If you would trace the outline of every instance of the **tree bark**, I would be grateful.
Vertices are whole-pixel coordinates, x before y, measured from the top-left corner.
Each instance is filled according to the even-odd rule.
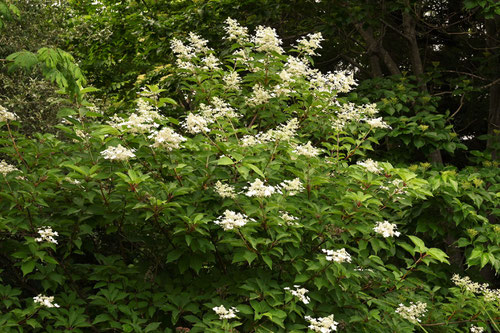
[[[488,122],[488,133],[491,137],[487,140],[487,147],[491,149],[493,161],[494,160],[498,159],[498,147],[500,144],[500,82],[498,82],[489,87],[489,99]],[[500,78],[500,57],[498,50],[500,46],[500,15],[497,15],[492,19],[485,20],[486,33],[487,33],[486,43],[490,53],[489,67],[492,71],[491,75],[493,80]]]

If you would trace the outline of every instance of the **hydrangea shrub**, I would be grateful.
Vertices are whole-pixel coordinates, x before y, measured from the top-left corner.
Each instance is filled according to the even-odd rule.
[[[59,129],[67,136],[62,139],[46,133],[29,139],[16,132],[16,116],[0,107],[1,151],[6,160],[0,162],[2,255],[0,325],[5,332],[31,331],[38,332],[334,332],[431,332],[498,329],[500,293],[487,285],[477,285],[467,277],[447,275],[448,255],[441,249],[426,246],[423,240],[406,232],[411,229],[412,207],[426,202],[434,194],[428,181],[411,170],[368,158],[367,154],[377,142],[372,133],[391,129],[377,114],[376,104],[356,105],[342,97],[357,85],[350,72],[322,73],[314,68],[312,57],[320,50],[321,33],[300,38],[293,49],[286,54],[273,28],[259,26],[253,35],[235,21],[228,18],[226,28],[228,48],[218,55],[201,36],[190,32],[186,40],[172,39],[171,46],[177,57],[177,76],[182,98],[176,101],[164,96],[164,90],[154,84],[143,88],[131,112],[107,117],[83,102],[65,111]]]

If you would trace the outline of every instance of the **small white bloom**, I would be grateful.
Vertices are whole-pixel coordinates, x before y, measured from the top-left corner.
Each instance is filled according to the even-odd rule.
[[[189,33],[189,37],[188,39],[192,47],[196,53],[203,53],[208,51],[210,49],[206,46],[208,42],[209,41],[202,38],[198,35],[192,32]]]
[[[215,224],[222,226],[223,229],[227,231],[227,230],[231,230],[235,228],[243,227],[249,220],[247,216],[246,215],[229,210],[225,210],[224,214],[214,221]]]
[[[235,20],[231,18],[227,18],[225,22],[226,26],[225,25],[224,29],[227,35],[226,39],[230,41],[235,40],[238,44],[243,44],[249,41],[248,34],[248,30],[247,28],[242,26]]]
[[[208,119],[200,115],[196,115],[192,113],[189,113],[185,121],[182,125],[182,127],[186,128],[189,133],[195,134],[203,132],[207,132],[209,131],[208,124],[212,122]]]
[[[372,160],[372,159],[368,159],[364,161],[358,161],[357,164],[363,167],[368,171],[374,173],[380,173],[384,170],[383,169],[379,167],[378,162]]]
[[[136,156],[135,155],[134,153],[135,149],[128,149],[124,147],[119,144],[119,145],[115,147],[111,146],[107,149],[102,151],[101,154],[105,159],[124,161],[125,161]]]
[[[236,318],[236,312],[239,312],[236,308],[232,307],[230,309],[226,309],[223,305],[218,306],[220,307],[214,307],[213,310],[218,315],[221,320],[225,319],[229,319]]]
[[[285,211],[280,211],[280,218],[289,226],[299,226],[299,223],[295,222],[295,221],[299,220],[299,218],[291,215],[289,215],[289,213]]]
[[[410,302],[410,306],[405,306],[404,304],[400,304],[398,308],[394,311],[397,313],[402,317],[413,323],[421,322],[420,316],[421,318],[427,311],[426,306],[427,308],[427,304],[419,301],[416,303]]]
[[[309,34],[305,37],[304,37],[299,40],[298,39],[298,44],[297,49],[301,52],[305,53],[307,55],[313,56],[317,54],[316,51],[319,48],[321,48],[321,42],[324,40],[321,33],[319,32],[314,34]]]
[[[215,185],[215,191],[223,198],[235,198],[236,196],[235,188],[227,184],[224,184],[219,181],[217,181],[217,183]]]
[[[338,322],[334,321],[334,316],[333,314],[327,317],[317,318],[313,318],[309,316],[305,316],[304,318],[310,323],[309,328],[310,329],[315,332],[324,333],[329,333],[337,330],[337,328]]]
[[[263,181],[259,179],[255,179],[254,183],[250,183],[247,189],[246,196],[251,197],[268,197],[275,193],[276,192],[276,188],[272,186],[265,186]]]
[[[294,285],[295,290],[292,289],[288,287],[285,287],[284,290],[290,291],[291,294],[299,298],[304,304],[308,304],[310,301],[310,297],[306,296],[306,292],[307,294],[309,291],[308,289],[302,288],[298,285]]]
[[[203,69],[208,70],[217,70],[221,67],[219,67],[220,62],[212,53],[202,59],[202,63],[204,64]]]
[[[383,221],[385,222],[377,222],[376,226],[373,228],[376,233],[382,234],[385,238],[394,236],[399,237],[400,233],[401,232],[396,231],[397,227],[397,225],[396,224],[392,224],[387,221]]]
[[[18,171],[20,171],[14,166],[9,164],[3,160],[1,161],[0,162],[0,174],[4,175],[4,176],[11,172]]]
[[[376,128],[382,128],[391,129],[391,125],[390,127],[385,121],[383,121],[382,117],[378,117],[380,118],[366,119],[365,122],[368,123],[371,127]]]
[[[172,151],[174,149],[179,149],[181,143],[187,140],[187,139],[177,133],[172,129],[167,127],[163,127],[159,132],[153,132],[148,138],[154,138],[154,142],[151,146],[156,148],[160,147],[164,148],[168,151]]]
[[[473,325],[470,328],[470,332],[473,333],[482,333],[486,330],[485,329],[484,327],[481,327]]]
[[[297,146],[293,152],[299,155],[303,155],[307,157],[315,157],[319,155],[320,151],[320,150],[312,146],[310,141],[308,141],[308,143],[304,145],[301,145]]]
[[[253,92],[250,98],[247,99],[247,104],[250,106],[256,106],[264,104],[268,102],[271,98],[275,97],[273,93],[266,90],[261,86],[257,84],[253,87]]]
[[[58,232],[53,231],[51,227],[42,227],[37,229],[40,236],[39,238],[35,238],[36,243],[37,242],[41,242],[45,241],[56,244],[58,243],[56,239],[54,237],[58,237]]]
[[[303,191],[304,189],[303,185],[299,178],[296,178],[292,180],[287,180],[283,181],[280,185],[281,189],[285,190],[286,191],[288,195],[293,196]]]
[[[54,303],[54,296],[45,296],[41,294],[40,294],[37,296],[33,297],[34,302],[41,305],[49,308],[53,308],[54,307],[58,308],[60,307],[58,304]]]
[[[259,26],[258,25],[255,35],[252,39],[252,41],[255,45],[256,52],[268,52],[266,53],[275,52],[281,54],[284,52],[280,45],[282,44],[282,42],[277,35],[276,31],[274,28]]]
[[[6,108],[1,105],[0,106],[0,122],[6,122],[10,120],[16,120],[17,118],[16,114],[8,111]]]
[[[241,79],[237,72],[233,71],[228,74],[224,75],[223,80],[225,84],[225,88],[229,90],[238,90],[240,89]]]
[[[322,252],[326,254],[326,260],[335,262],[340,263],[346,262],[350,263],[352,261],[351,256],[344,248],[341,249],[336,251],[332,250],[323,249]]]

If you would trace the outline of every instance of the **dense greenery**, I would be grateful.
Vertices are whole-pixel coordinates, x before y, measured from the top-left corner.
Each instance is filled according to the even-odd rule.
[[[0,1],[1,59],[0,88],[0,326],[3,332],[463,332],[496,332],[500,326],[500,293],[497,275],[500,271],[499,178],[497,153],[500,106],[499,62],[500,6],[496,1],[321,1],[176,1],[154,0],[130,1]]]

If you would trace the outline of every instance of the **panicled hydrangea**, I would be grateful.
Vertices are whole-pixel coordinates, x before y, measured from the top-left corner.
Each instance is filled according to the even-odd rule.
[[[353,74],[347,71],[341,71],[334,73],[329,72],[326,74],[322,74],[319,70],[315,69],[311,69],[308,74],[311,87],[315,90],[319,92],[338,93],[346,93],[352,90],[357,84],[354,78]]]
[[[191,59],[196,56],[194,48],[192,46],[186,45],[180,40],[175,38],[173,38],[170,43],[171,44],[171,48],[173,52],[178,58],[187,60]]]
[[[382,234],[382,236],[386,238],[389,237],[395,237],[393,236],[399,237],[400,233],[400,232],[396,231],[397,227],[397,225],[396,224],[392,224],[387,221],[383,221],[385,222],[377,222],[376,226],[373,228],[376,233],[381,234]]]
[[[308,141],[307,144],[303,145],[299,145],[293,150],[293,154],[294,153],[308,157],[315,157],[319,155],[320,151],[319,149],[312,146],[310,141]]]
[[[251,182],[247,188],[247,191],[245,195],[249,197],[268,197],[277,192],[277,189],[273,186],[266,186],[263,181],[259,179],[255,179],[255,180],[252,184]]]
[[[334,321],[334,316],[333,314],[327,317],[317,318],[313,318],[309,316],[308,316],[303,317],[311,324],[307,327],[311,330],[315,332],[324,333],[329,333],[337,330],[338,322]]]
[[[160,131],[152,133],[149,137],[154,139],[154,143],[151,146],[155,148],[163,148],[168,151],[172,151],[174,149],[179,149],[181,143],[187,140],[187,139],[177,133],[172,129],[167,127],[163,127]]]
[[[470,332],[473,333],[482,333],[486,330],[485,329],[484,327],[481,327],[473,325],[470,328]]]
[[[240,90],[241,78],[236,71],[233,71],[229,73],[225,75],[224,75],[223,79],[225,86],[226,89],[231,90]]]
[[[368,171],[374,173],[380,174],[383,170],[379,165],[378,162],[372,160],[372,159],[368,159],[364,161],[358,161],[357,164],[358,165],[362,166],[364,168]]]
[[[280,76],[283,81],[292,81],[293,76],[294,77],[302,77],[308,74],[310,70],[308,62],[304,59],[297,58],[292,56],[289,56],[285,65],[285,68],[289,76],[285,77],[281,77],[281,73]]]
[[[299,178],[296,178],[292,180],[287,180],[283,181],[280,185],[281,190],[285,190],[288,195],[293,196],[303,191],[304,189],[303,185]]]
[[[0,162],[0,174],[2,174],[4,176],[11,172],[18,171],[18,169],[14,166],[9,164],[3,160],[1,161]]]
[[[255,145],[264,143],[258,136],[246,135],[242,137],[241,141],[241,145],[244,147],[253,146]]]
[[[200,115],[196,115],[192,113],[189,113],[185,121],[182,125],[186,130],[192,134],[195,134],[209,131],[208,124],[212,122],[208,119]]]
[[[58,243],[56,239],[54,237],[58,237],[58,232],[53,231],[51,227],[40,227],[42,228],[38,228],[38,232],[40,236],[41,237],[35,238],[36,243],[37,242],[44,242],[44,241],[56,244]]]
[[[293,118],[284,124],[280,124],[275,130],[269,130],[264,136],[265,141],[288,141],[294,137],[299,127],[299,122],[297,118]]]
[[[240,25],[237,21],[231,18],[227,18],[225,22],[226,26],[225,25],[224,29],[227,35],[226,39],[230,41],[235,41],[240,44],[243,44],[249,41],[248,32],[248,28]]]
[[[378,117],[380,118],[367,119],[364,121],[372,127],[375,128],[382,128],[391,129],[391,125],[390,127],[385,121],[383,121],[382,117]]]
[[[405,319],[413,323],[421,322],[421,318],[427,311],[427,304],[419,301],[415,303],[411,302],[409,306],[405,306],[404,304],[400,304],[398,308],[394,311],[398,314]]]
[[[10,120],[14,120],[18,118],[17,117],[15,113],[9,112],[6,108],[1,105],[0,106],[0,122],[6,122]]]
[[[239,312],[236,308],[232,307],[228,309],[227,309],[222,305],[218,306],[220,307],[214,307],[213,310],[219,316],[219,320],[236,318],[236,312]]]
[[[355,122],[359,122],[364,119],[368,123],[372,122],[371,116],[375,115],[378,111],[376,108],[376,104],[370,104],[358,105],[350,102],[342,104],[338,110],[335,115],[336,116],[333,120],[332,127],[337,130],[342,130],[348,123]],[[372,123],[375,125],[380,125],[378,121]]]
[[[260,85],[257,84],[253,87],[253,91],[250,98],[247,99],[247,104],[250,106],[256,106],[264,104],[268,102],[271,98],[275,97],[273,93],[268,91]]]
[[[299,285],[294,285],[295,290],[292,289],[288,287],[285,287],[284,290],[290,291],[290,293],[294,296],[298,297],[304,304],[308,304],[310,301],[310,297],[306,296],[306,292],[307,293],[310,291],[302,287]]]
[[[326,260],[335,262],[340,263],[346,262],[350,263],[352,261],[351,256],[345,249],[346,248],[343,248],[339,250],[333,250],[323,249],[322,252],[326,254]]]
[[[297,41],[298,43],[297,49],[302,53],[307,54],[305,55],[313,56],[317,54],[316,51],[319,48],[321,48],[321,43],[324,39],[321,33],[320,32],[312,34],[309,34],[305,37],[303,37]]]
[[[49,308],[53,308],[53,307],[57,308],[61,307],[58,304],[54,303],[54,296],[45,296],[41,294],[37,295],[38,296],[33,297],[34,302],[42,306],[48,307]]]
[[[274,52],[281,54],[285,51],[281,47],[282,42],[279,38],[274,28],[266,27],[262,26],[258,26],[256,30],[255,35],[252,39],[252,41],[255,45],[255,50],[258,52],[265,52],[269,53]]]
[[[219,217],[218,219],[213,222],[218,225],[219,225],[225,230],[231,230],[235,228],[243,227],[249,220],[247,216],[246,215],[229,210],[225,210],[224,214]]]
[[[235,112],[235,111],[229,104],[218,97],[214,97],[210,100],[212,105],[206,105],[202,103],[200,105],[200,114],[206,119],[213,122],[215,119],[223,117],[232,118],[241,116]]]
[[[102,151],[101,154],[104,158],[105,159],[124,161],[125,161],[131,158],[135,157],[135,149],[128,149],[124,147],[120,144],[119,143],[116,147],[111,146],[107,148],[108,149]]]
[[[235,198],[236,196],[235,188],[227,184],[224,184],[219,181],[217,181],[217,183],[215,185],[215,190],[219,196],[220,196],[223,198]]]
[[[220,69],[219,64],[220,66],[220,62],[218,58],[216,58],[212,53],[207,56],[203,58],[201,60],[204,65],[202,68],[206,70],[216,70]]]
[[[134,133],[145,133],[149,132],[160,125],[154,122],[157,120],[162,119],[162,117],[154,108],[150,103],[141,98],[137,102],[137,106],[136,111],[138,112],[130,115],[127,120],[125,120],[115,115],[108,121],[108,124],[116,129],[121,130],[125,127],[129,132]]]
[[[285,220],[286,225],[291,226],[298,226],[300,225],[296,222],[295,221],[299,220],[299,218],[291,215],[289,215],[289,213],[285,211],[280,211],[280,217],[284,222]]]
[[[488,283],[481,284],[473,281],[467,276],[462,278],[457,274],[452,275],[452,282],[459,287],[460,287],[462,291],[468,292],[476,294],[483,294],[485,300],[483,301],[496,303],[500,303],[500,289],[490,289]]]
[[[198,34],[191,32],[190,31],[188,39],[192,47],[196,53],[203,53],[208,51],[210,50],[207,46],[208,42],[209,41],[202,38]]]

